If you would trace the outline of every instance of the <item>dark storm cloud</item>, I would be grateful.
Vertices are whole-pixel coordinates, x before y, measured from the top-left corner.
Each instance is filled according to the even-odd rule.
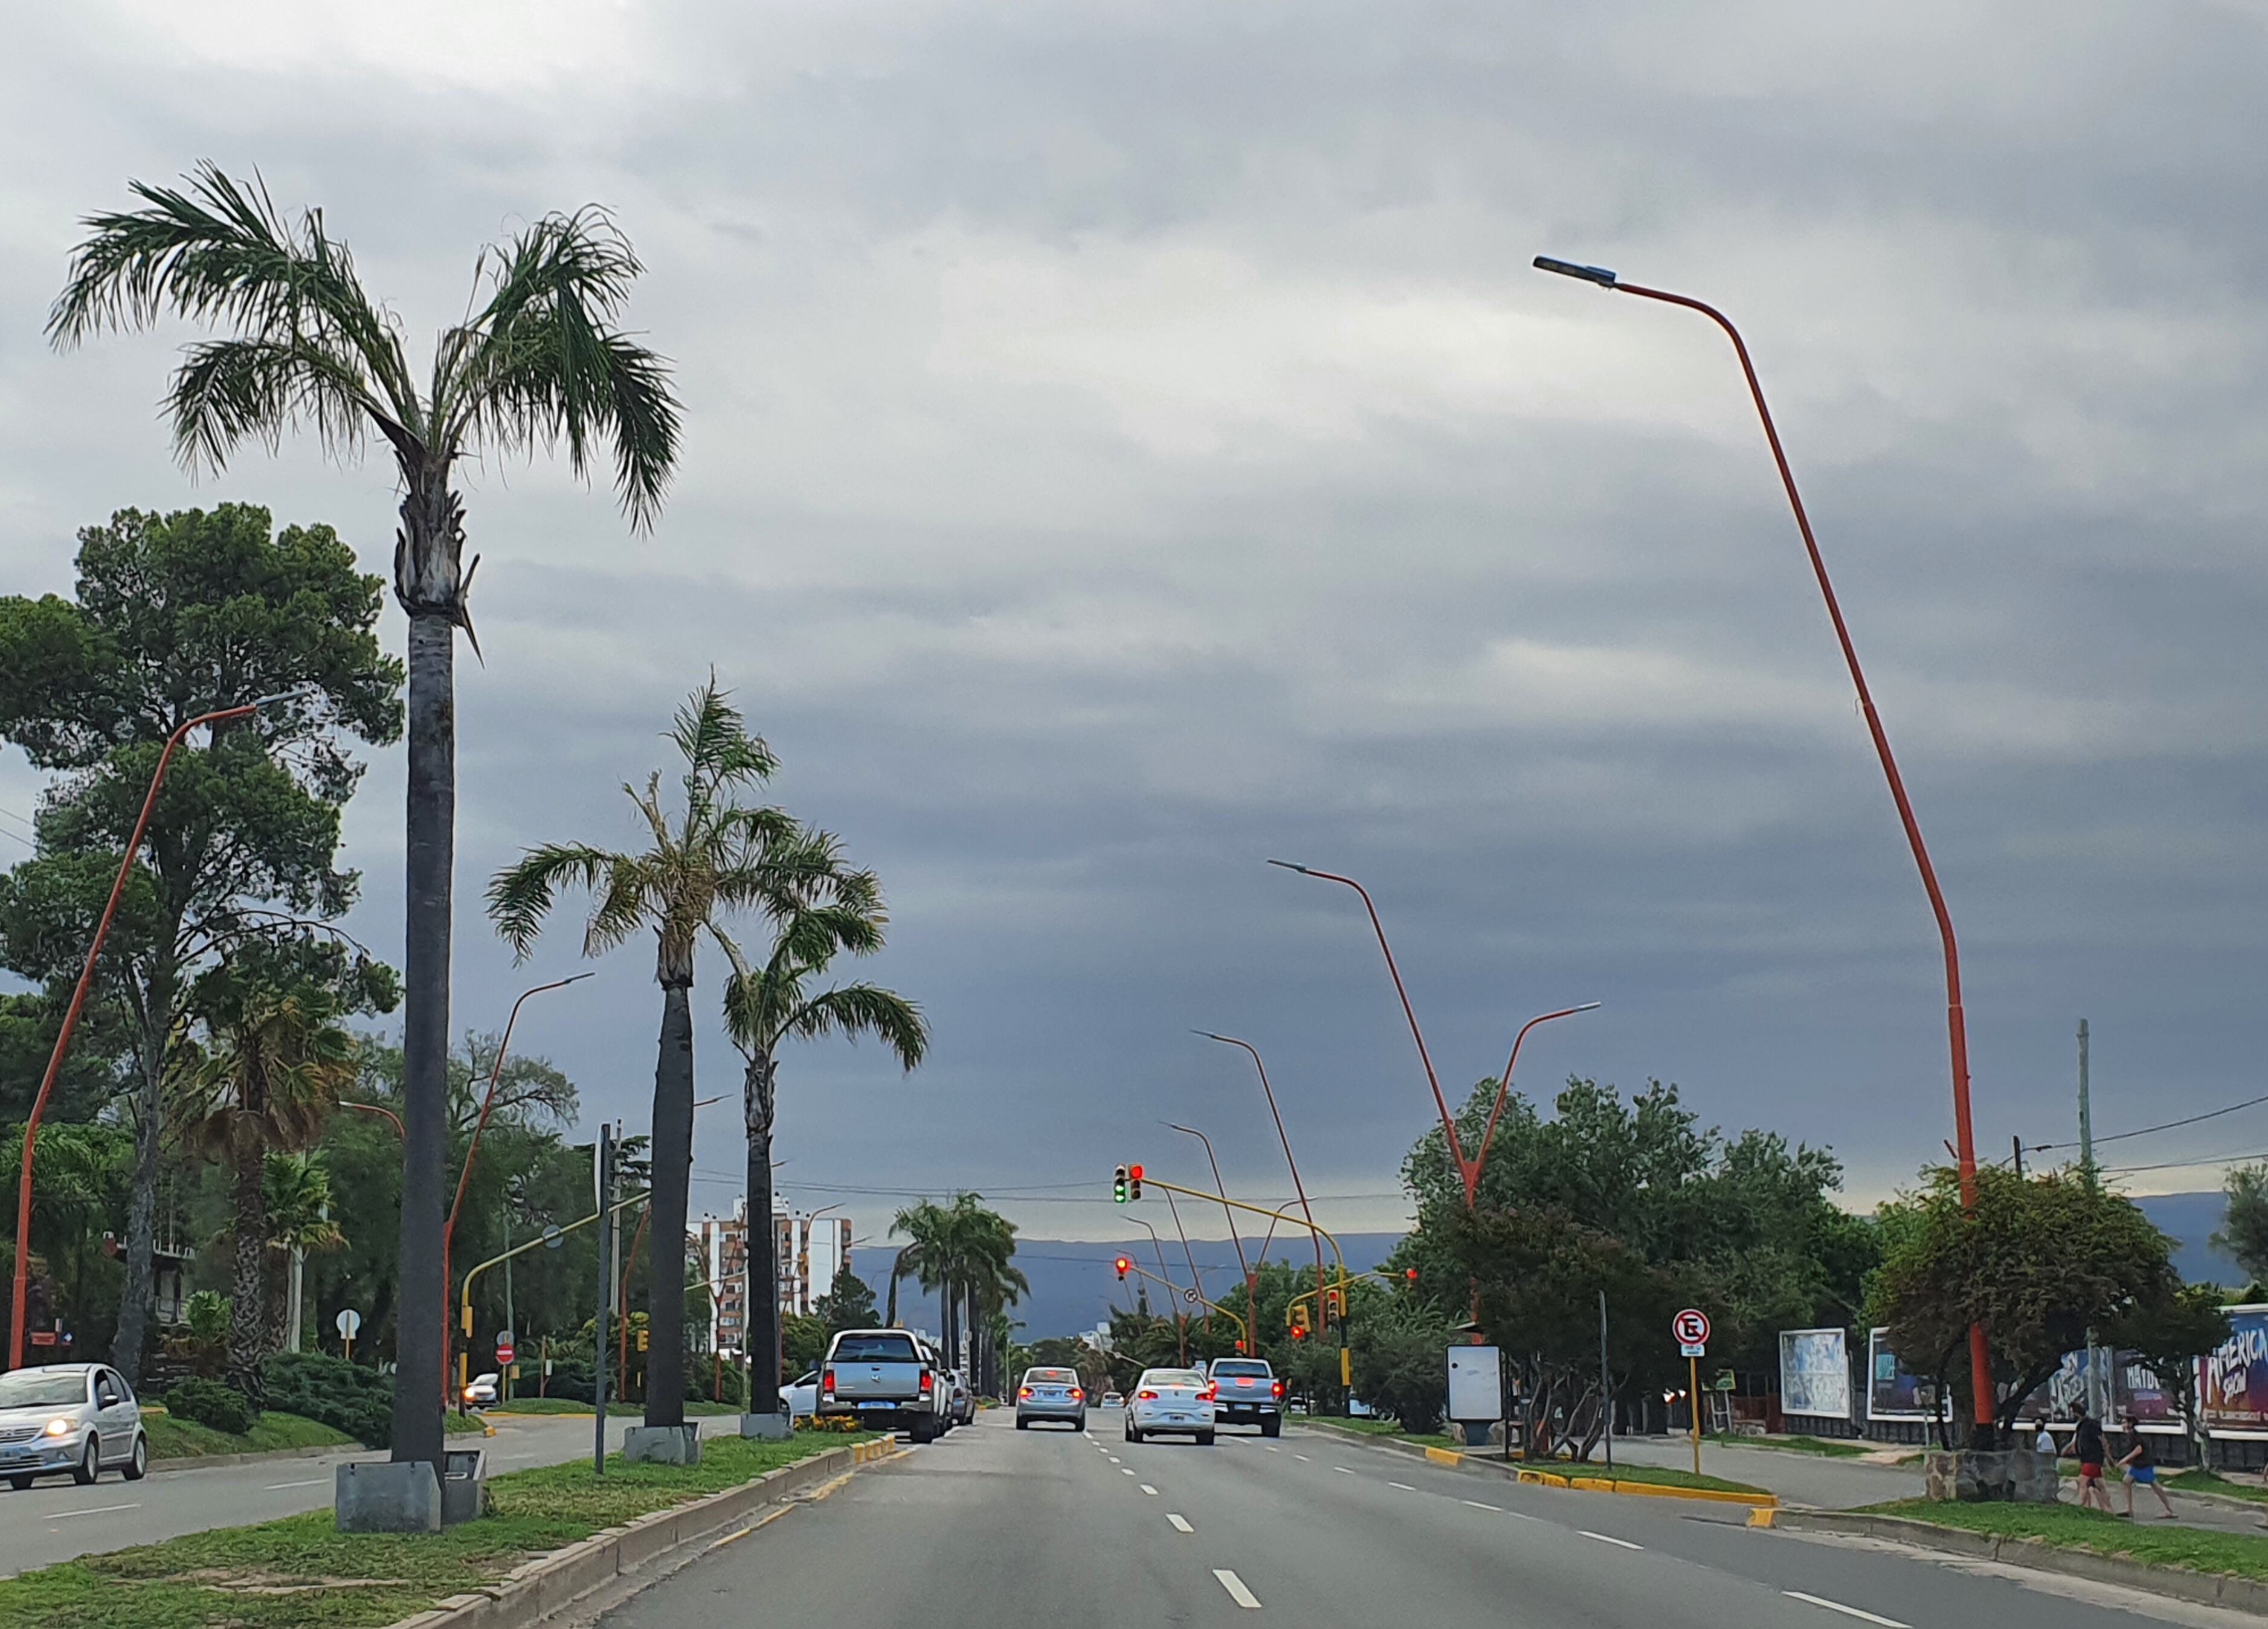
[[[1525,270],[1554,249],[1723,300],[1756,346],[1964,931],[1984,1148],[2065,1129],[2074,1019],[2091,1016],[2104,1126],[2250,1095],[2262,943],[2265,570],[2259,539],[2264,13],[2257,6],[1350,6],[399,7],[383,28],[348,8],[94,5],[18,25],[0,119],[19,153],[0,220],[0,554],[12,591],[62,586],[71,528],[118,506],[247,497],[337,523],[381,570],[392,527],[383,468],[329,469],[303,445],[190,488],[146,415],[174,334],[48,357],[37,334],[80,214],[209,155],[325,208],[418,335],[460,308],[474,246],[541,209],[603,199],[650,262],[634,317],[677,362],[692,418],[680,488],[651,541],[547,463],[474,474],[484,669],[465,664],[459,1024],[492,1025],[516,988],[572,958],[570,921],[518,972],[475,914],[479,884],[525,841],[633,839],[617,783],[657,766],[667,709],[713,663],[784,757],[778,793],[884,872],[896,928],[875,973],[925,1001],[939,1027],[936,1061],[902,1084],[872,1048],[814,1047],[788,1064],[783,1180],[864,1188],[1043,1188],[1133,1157],[1177,1166],[1167,1117],[1212,1130],[1235,1181],[1284,1188],[1264,1106],[1241,1058],[1185,1034],[1203,1024],[1264,1047],[1315,1189],[1383,1193],[1429,1103],[1357,900],[1259,864],[1277,854],[1360,875],[1379,897],[1451,1091],[1491,1070],[1528,1012],[1593,997],[1608,1008],[1538,1035],[1523,1077],[1676,1078],[1709,1119],[1834,1143],[1866,1197],[1905,1178],[1948,1132],[1935,944],[1730,357],[1699,324]],[[642,1116],[657,1005],[641,952],[528,1026],[605,1112]],[[398,938],[399,766],[381,762],[350,818],[372,941]],[[696,1202],[730,1200],[735,1127],[728,1104],[705,1112]],[[1028,1226],[1108,1230],[1056,1189],[1024,1195]],[[2182,1144],[2166,1157],[2268,1148],[2268,1125]],[[733,1056],[707,1035],[703,1095],[733,1090]],[[33,795],[11,759],[0,802]]]

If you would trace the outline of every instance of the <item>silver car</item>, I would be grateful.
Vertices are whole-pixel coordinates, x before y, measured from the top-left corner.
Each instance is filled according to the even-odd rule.
[[[115,1468],[129,1480],[139,1480],[147,1473],[149,1451],[140,1409],[130,1388],[114,1370],[99,1364],[61,1364],[24,1369],[0,1375],[0,1476],[20,1493],[40,1475],[68,1473],[82,1485],[93,1483],[102,1470]]]
[[[1048,1420],[1070,1424],[1074,1430],[1083,1431],[1086,1424],[1086,1393],[1076,1371],[1069,1368],[1035,1368],[1027,1370],[1019,1387],[1016,1407],[1016,1426],[1019,1430],[1028,1429],[1035,1421]]]

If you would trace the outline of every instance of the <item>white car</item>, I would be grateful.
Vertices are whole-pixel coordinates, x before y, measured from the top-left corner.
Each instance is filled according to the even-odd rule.
[[[806,1418],[815,1414],[820,1376],[815,1369],[780,1389],[782,1405],[792,1419]]]
[[[99,1364],[63,1364],[23,1369],[0,1376],[0,1473],[16,1491],[24,1492],[41,1474],[67,1473],[81,1485],[93,1483],[104,1468],[116,1468],[127,1480],[140,1480],[148,1469],[148,1444],[138,1405],[129,1386],[114,1370]]]
[[[1150,1435],[1187,1434],[1201,1445],[1211,1445],[1215,1440],[1216,1414],[1213,1389],[1203,1375],[1193,1369],[1158,1369],[1144,1370],[1124,1410],[1124,1437],[1128,1442],[1139,1442]]]
[[[500,1400],[500,1374],[492,1372],[475,1376],[464,1389],[463,1400],[468,1406],[484,1407],[494,1405]]]

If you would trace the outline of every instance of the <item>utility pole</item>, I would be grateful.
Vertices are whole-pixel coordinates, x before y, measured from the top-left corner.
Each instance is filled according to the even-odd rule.
[[[608,1322],[615,1298],[611,1243],[618,1236],[618,1225],[601,1229],[598,1258],[599,1294],[594,1363],[594,1399],[595,1417],[594,1474],[603,1477],[607,1428]],[[602,1214],[613,1205],[615,1181],[615,1152],[610,1127],[602,1120],[593,1151],[598,1205]]]
[[[2023,1159],[2023,1146],[2021,1136],[2017,1134],[2012,1138],[2013,1148],[2013,1168],[2014,1175],[2020,1179],[2024,1176]]]
[[[504,1290],[505,1303],[504,1328],[517,1335],[512,1291],[511,1256],[507,1255],[504,1264]],[[512,1398],[512,1373],[514,1364],[500,1364],[499,1381],[499,1394],[506,1402]],[[503,1218],[503,1244],[508,1252],[512,1247],[510,1230],[510,1204],[508,1200]]]
[[[2092,1150],[2091,1114],[2089,1097],[2089,1028],[2088,1019],[2080,1018],[2077,1028],[2078,1084],[2078,1110],[2082,1179],[2090,1194],[2095,1191],[2098,1178]],[[2100,1421],[2105,1418],[2108,1389],[2102,1373],[2102,1355],[2097,1346],[2094,1330],[2088,1331],[2088,1391],[2089,1412]]]
[[[1612,1442],[1614,1426],[1613,1404],[1608,1342],[1608,1310],[1605,1292],[1602,1288],[1599,1293],[1600,1368],[1602,1413],[1605,1422],[1603,1439],[1605,1449],[1605,1464],[1610,1479],[1613,1472]]]

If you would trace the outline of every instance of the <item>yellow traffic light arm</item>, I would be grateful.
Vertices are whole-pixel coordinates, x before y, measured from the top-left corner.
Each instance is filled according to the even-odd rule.
[[[618,1203],[604,1213],[597,1212],[558,1229],[556,1235],[548,1232],[478,1264],[468,1270],[463,1281],[461,1305],[461,1329],[464,1336],[468,1341],[473,1332],[472,1295],[474,1282],[478,1274],[526,1251],[548,1244],[553,1236],[561,1236],[617,1212],[644,1202],[649,1195],[642,1192]]]
[[[1343,1284],[1348,1278],[1343,1253],[1336,1238],[1329,1231],[1296,1214],[1275,1210],[1223,1197],[1218,1193],[1189,1188],[1145,1174],[1145,1184],[1204,1201],[1273,1218],[1314,1232],[1328,1242],[1338,1260],[1340,1280]]]
[[[1188,1293],[1168,1280],[1149,1272],[1128,1258],[1125,1270],[1158,1284],[1171,1293],[1178,1304]],[[1227,1317],[1236,1324],[1248,1346],[1252,1343],[1252,1334],[1243,1317],[1229,1309],[1200,1295],[1197,1299],[1200,1303]]]
[[[1389,1283],[1396,1281],[1395,1276],[1375,1271],[1343,1275],[1337,1284],[1328,1288],[1337,1288],[1343,1295],[1351,1282],[1371,1279]],[[1293,1296],[1289,1305],[1305,1304],[1314,1300],[1317,1291],[1312,1289],[1300,1292]]]

